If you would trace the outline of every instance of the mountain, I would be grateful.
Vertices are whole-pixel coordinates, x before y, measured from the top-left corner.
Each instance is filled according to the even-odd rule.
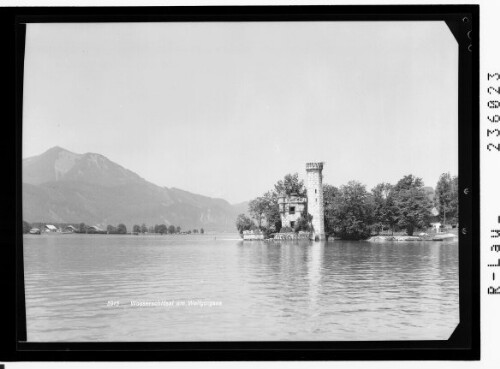
[[[77,154],[71,152],[60,147],[53,147],[41,155],[23,159],[23,183],[38,185],[49,182],[68,181],[91,183],[109,187],[128,184],[146,182],[136,174],[111,161],[102,155],[93,153]]]
[[[135,173],[113,162],[102,155],[93,153],[77,154],[59,147],[54,147],[40,155],[23,159],[23,219],[29,222],[64,223],[78,223],[83,222],[87,224],[105,226],[109,224],[116,225],[123,222],[127,227],[144,223],[148,225],[163,224],[179,226],[184,230],[203,228],[208,231],[235,231],[235,220],[238,214],[246,211],[248,203],[232,205],[225,200],[195,194],[176,188],[160,187],[145,180]]]

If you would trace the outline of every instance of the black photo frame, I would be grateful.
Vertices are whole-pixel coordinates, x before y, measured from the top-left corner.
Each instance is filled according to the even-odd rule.
[[[7,313],[3,315],[3,350],[0,361],[75,361],[98,360],[112,361],[217,360],[478,360],[480,356],[479,239],[479,5],[445,5],[413,6],[259,6],[217,7],[24,7],[0,9],[0,23],[4,55],[8,62],[3,71],[6,84],[2,87],[6,91],[5,128],[14,136],[3,148],[13,174],[10,183],[15,196],[9,197],[12,212],[6,216],[12,224],[6,223],[7,244],[2,246],[2,288],[6,295]],[[300,21],[444,21],[459,44],[459,92],[458,97],[460,225],[459,258],[460,322],[450,339],[445,341],[272,342],[166,342],[38,343],[26,341],[26,321],[24,287],[21,189],[22,179],[22,139],[23,69],[26,23],[99,22],[208,22],[233,22]]]

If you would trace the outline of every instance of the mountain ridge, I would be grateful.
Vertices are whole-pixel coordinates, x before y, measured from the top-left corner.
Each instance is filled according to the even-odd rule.
[[[56,145],[39,155],[23,159],[23,219],[29,222],[43,222],[72,223],[79,222],[102,225],[124,223],[127,227],[144,223],[148,225],[163,224],[179,226],[184,229],[201,228],[210,231],[235,231],[234,221],[246,203],[241,203],[234,206],[224,199],[197,194],[177,188],[162,187],[150,182],[122,166],[97,153],[77,154]]]

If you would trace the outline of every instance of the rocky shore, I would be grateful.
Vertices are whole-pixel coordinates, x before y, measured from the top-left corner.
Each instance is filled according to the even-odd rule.
[[[310,232],[299,231],[298,233],[290,232],[283,233],[279,233],[275,234],[273,238],[268,240],[275,241],[296,240],[308,240],[312,237],[311,236]]]

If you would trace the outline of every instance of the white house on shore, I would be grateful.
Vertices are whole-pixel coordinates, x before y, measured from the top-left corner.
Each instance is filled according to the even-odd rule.
[[[44,230],[46,232],[57,232],[57,227],[56,227],[53,225],[47,224],[49,225],[45,225]]]
[[[69,225],[64,228],[64,232],[76,232],[77,230],[77,228],[72,225]]]
[[[87,228],[87,232],[89,233],[96,232],[104,232],[104,230],[98,226],[96,225],[92,225],[94,226],[90,226]]]

